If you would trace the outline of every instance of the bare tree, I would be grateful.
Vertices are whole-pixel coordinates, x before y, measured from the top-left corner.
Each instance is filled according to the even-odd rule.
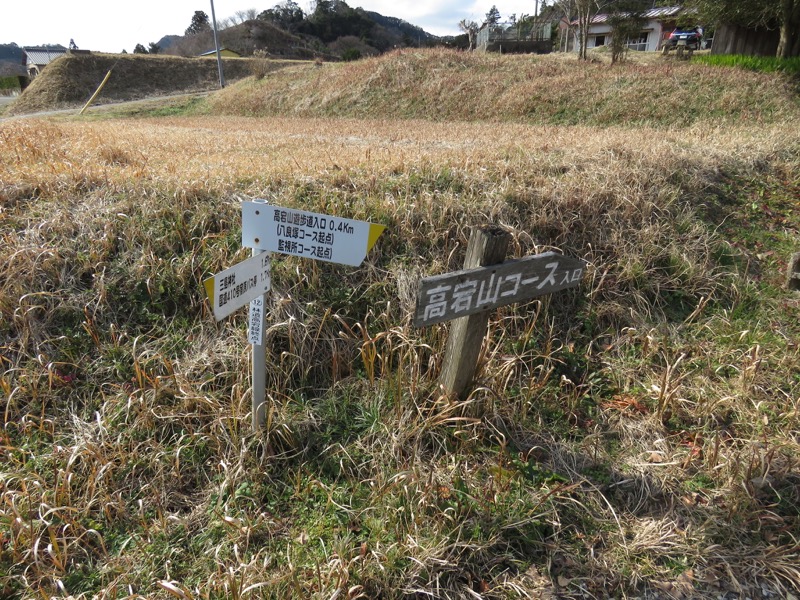
[[[579,60],[587,60],[587,52],[589,28],[595,15],[598,11],[596,5],[598,4],[593,0],[575,0],[577,14],[578,28],[579,56]]]
[[[612,0],[556,0],[554,5],[559,7],[570,24],[570,29],[576,28],[579,48],[578,49],[578,56],[579,60],[587,60],[587,50],[589,33],[589,29],[595,17],[603,10],[612,3]]]
[[[566,23],[566,31],[559,27],[559,31],[563,32],[563,50],[566,52],[569,48],[570,42],[569,40],[570,36],[576,36],[577,30],[577,24],[574,20],[576,13],[575,4],[575,0],[555,0],[554,5],[561,15],[562,19],[562,23]]]
[[[257,18],[258,14],[258,10],[254,8],[248,8],[250,9],[236,11],[230,19],[233,24],[240,24],[245,22],[249,20],[253,20]]]
[[[459,27],[463,32],[467,34],[469,43],[469,51],[473,50],[479,26],[475,21],[466,19],[462,19],[459,23]]]

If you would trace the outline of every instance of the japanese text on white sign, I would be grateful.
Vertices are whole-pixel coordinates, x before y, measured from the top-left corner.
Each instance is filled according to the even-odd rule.
[[[385,228],[381,225],[273,206],[260,201],[242,203],[243,216],[242,240],[243,246],[353,266],[359,266]]]

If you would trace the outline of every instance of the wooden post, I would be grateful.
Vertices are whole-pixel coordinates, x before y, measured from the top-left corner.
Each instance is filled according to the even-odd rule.
[[[463,399],[468,386],[473,378],[483,339],[486,333],[490,311],[480,313],[455,319],[452,324],[446,348],[440,383],[446,393]],[[507,232],[495,226],[484,226],[473,230],[468,245],[463,269],[468,269],[502,263],[505,259],[510,237]]]
[[[111,76],[112,70],[109,70],[106,75],[97,89],[94,93],[86,103],[79,113],[81,116],[93,102],[100,93],[104,87]]]
[[[787,288],[791,291],[800,291],[800,251],[792,256],[789,262],[787,273]]]

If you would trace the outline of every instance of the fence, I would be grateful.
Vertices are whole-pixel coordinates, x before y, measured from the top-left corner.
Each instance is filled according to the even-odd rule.
[[[512,51],[549,52],[552,47],[552,26],[550,22],[544,23],[522,23],[518,24],[508,23],[503,23],[495,25],[485,25],[479,30],[476,40],[476,48],[483,51]]]

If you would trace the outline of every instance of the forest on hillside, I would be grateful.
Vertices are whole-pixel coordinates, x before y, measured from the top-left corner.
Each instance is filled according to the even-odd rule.
[[[373,56],[400,47],[414,47],[466,43],[466,39],[440,38],[426,32],[421,28],[402,20],[359,8],[352,8],[342,0],[319,0],[313,11],[306,13],[294,0],[286,0],[260,13],[254,9],[240,11],[218,23],[222,45],[245,56],[264,53],[273,56],[307,58],[310,52],[318,56],[327,56],[352,60],[366,56]],[[150,44],[149,50],[142,44],[137,45],[137,52],[163,53],[186,56],[194,55],[213,49],[213,37],[210,19],[204,11],[196,11],[183,36],[166,36],[157,42]]]

